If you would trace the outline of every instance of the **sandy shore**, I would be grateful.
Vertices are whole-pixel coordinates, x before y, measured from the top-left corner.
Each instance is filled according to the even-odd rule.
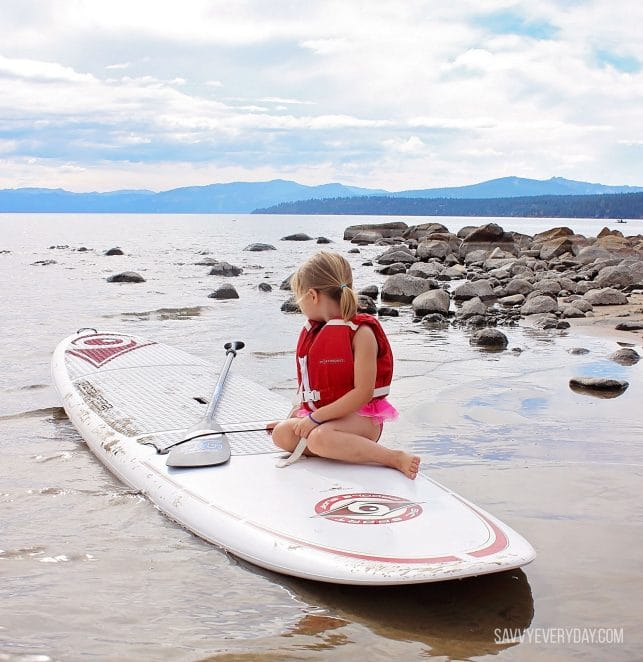
[[[617,341],[632,343],[639,346],[643,346],[643,330],[633,331],[626,331],[616,330],[616,325],[623,321],[643,323],[643,293],[633,293],[628,296],[629,303],[625,305],[595,306],[591,317],[568,319],[573,329],[585,334],[612,338]]]

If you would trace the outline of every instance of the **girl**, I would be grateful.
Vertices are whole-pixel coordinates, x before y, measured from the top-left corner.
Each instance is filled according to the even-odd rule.
[[[391,450],[378,444],[384,420],[397,418],[398,413],[385,397],[391,382],[393,361],[391,350],[383,330],[377,319],[369,315],[357,314],[357,299],[352,287],[352,270],[346,259],[336,253],[319,252],[301,265],[290,281],[302,312],[308,319],[300,335],[297,347],[297,370],[301,403],[288,419],[275,425],[272,435],[276,445],[291,453],[302,438],[306,440],[307,454],[356,463],[376,463],[397,469],[413,480],[417,476],[420,458],[400,450]]]

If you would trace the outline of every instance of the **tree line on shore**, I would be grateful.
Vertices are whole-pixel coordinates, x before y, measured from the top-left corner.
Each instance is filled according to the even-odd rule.
[[[537,217],[550,218],[594,218],[643,219],[643,192],[622,194],[574,195],[556,195],[479,199],[435,198],[404,198],[384,196],[353,197],[314,199],[282,203],[263,209],[257,209],[253,213],[270,214],[355,215],[457,216]]]

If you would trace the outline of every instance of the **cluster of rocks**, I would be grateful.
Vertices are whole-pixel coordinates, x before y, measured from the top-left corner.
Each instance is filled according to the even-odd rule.
[[[595,306],[627,304],[630,291],[643,288],[643,236],[624,237],[620,231],[604,228],[597,237],[580,236],[567,227],[559,227],[531,236],[515,232],[506,232],[496,223],[466,227],[455,234],[438,222],[409,226],[401,221],[376,225],[357,225],[345,229],[344,238],[358,245],[376,244],[389,247],[376,258],[377,272],[388,275],[381,292],[381,300],[410,303],[416,315],[429,324],[444,324],[451,315],[454,323],[477,327],[516,323],[518,319],[528,316],[545,328],[570,326],[566,319],[592,315]],[[452,315],[452,301],[456,304]]]

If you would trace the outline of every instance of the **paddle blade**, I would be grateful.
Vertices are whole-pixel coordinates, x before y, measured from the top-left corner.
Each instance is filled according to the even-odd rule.
[[[230,447],[225,435],[219,434],[217,435],[207,435],[199,437],[184,443],[172,449],[168,455],[166,462],[166,466],[187,468],[192,467],[199,467],[217,465],[225,463],[230,459],[231,454]]]

